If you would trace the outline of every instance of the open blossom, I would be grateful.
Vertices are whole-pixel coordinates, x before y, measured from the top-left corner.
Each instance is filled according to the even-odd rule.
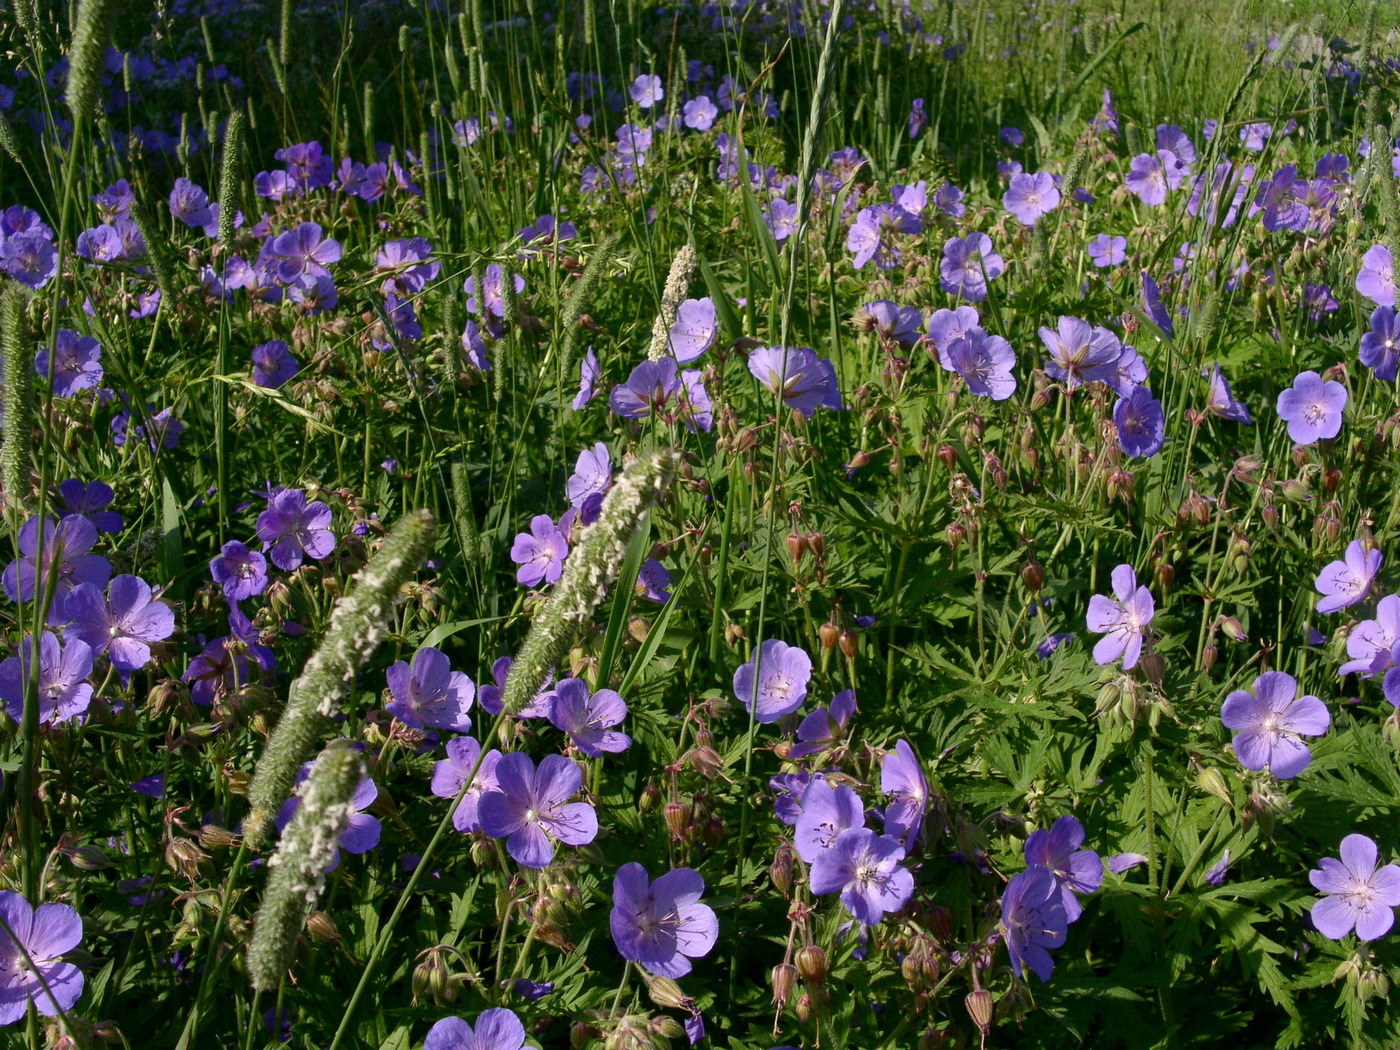
[[[1096,643],[1093,652],[1094,660],[1101,665],[1108,664],[1122,656],[1124,670],[1131,670],[1138,662],[1147,628],[1155,613],[1155,603],[1147,587],[1138,585],[1132,566],[1124,564],[1116,567],[1111,575],[1115,599],[1093,594],[1090,600],[1087,616],[1087,629],[1106,635]]]
[[[1321,613],[1335,612],[1355,604],[1366,597],[1383,561],[1382,551],[1375,548],[1367,548],[1358,540],[1350,542],[1343,560],[1330,562],[1318,576],[1315,583],[1318,593],[1322,595],[1315,608]]]
[[[807,685],[811,675],[811,659],[805,651],[775,638],[763,642],[751,661],[743,665],[735,672],[733,683],[735,695],[751,711],[759,723],[771,723],[801,707],[807,696]]]
[[[915,752],[907,741],[899,738],[893,751],[887,751],[882,762],[881,775],[881,790],[891,798],[884,812],[884,828],[886,834],[902,840],[911,846],[919,840],[924,814],[928,804],[928,783],[922,767]]]
[[[1027,864],[1043,867],[1051,872],[1059,886],[1067,923],[1074,923],[1083,911],[1075,894],[1094,892],[1102,884],[1103,862],[1095,851],[1081,848],[1085,838],[1084,828],[1077,818],[1067,815],[1057,819],[1049,829],[1037,829],[1027,838],[1024,849]]]
[[[1118,361],[1122,353],[1122,344],[1114,334],[1105,328],[1091,325],[1082,319],[1061,315],[1055,330],[1042,326],[1038,332],[1051,357],[1044,368],[1048,375],[1064,383],[1072,391],[1082,384],[1095,381],[1109,382],[1115,374]]]
[[[821,708],[805,716],[796,731],[796,738],[788,754],[790,759],[797,759],[820,753],[839,741],[851,716],[855,713],[856,706],[853,692],[848,689],[840,692],[833,699],[829,708]]]
[[[631,738],[626,734],[609,728],[622,723],[628,713],[626,703],[616,691],[607,689],[591,692],[583,679],[569,677],[559,681],[552,692],[549,719],[554,726],[567,734],[580,751],[589,757],[600,758],[604,752],[617,753],[625,750],[631,745]]]
[[[642,361],[630,373],[626,383],[615,386],[609,398],[610,405],[617,414],[628,419],[643,419],[654,415],[667,422],[681,422],[691,431],[709,431],[713,424],[712,404],[703,383],[701,371],[692,369],[679,370],[675,359],[668,357],[655,361]]]
[[[698,359],[715,343],[719,329],[714,302],[708,296],[700,299],[686,299],[677,306],[676,321],[669,329],[667,347],[677,362],[684,364]]]
[[[1295,378],[1293,386],[1279,393],[1277,403],[1278,414],[1288,425],[1289,438],[1299,445],[1310,445],[1321,439],[1334,438],[1340,433],[1344,409],[1348,399],[1346,388],[1339,382],[1322,380],[1318,373],[1309,370],[1301,373]]]
[[[1318,931],[1333,940],[1339,940],[1354,929],[1359,940],[1370,941],[1385,935],[1392,928],[1394,920],[1393,908],[1400,905],[1400,866],[1390,864],[1377,868],[1379,857],[1376,843],[1365,835],[1352,833],[1343,838],[1340,849],[1341,859],[1327,857],[1320,859],[1318,868],[1309,871],[1309,879],[1314,888],[1326,895],[1311,908],[1311,918]]]
[[[87,711],[94,688],[87,680],[93,669],[93,652],[83,640],[75,638],[62,645],[52,632],[44,631],[39,640],[39,722],[44,725],[59,724],[81,717]],[[32,636],[25,636],[17,655],[0,662],[0,696],[16,723],[22,719],[24,694],[28,684],[34,647]],[[0,968],[1,981],[4,968]]]
[[[615,944],[624,959],[638,963],[650,973],[674,979],[687,975],[692,969],[691,959],[706,955],[713,948],[718,936],[718,921],[713,910],[699,901],[705,890],[703,878],[691,868],[676,868],[651,882],[642,864],[630,861],[619,869],[614,881],[610,927]]]
[[[1060,885],[1049,868],[1032,865],[1008,881],[1002,897],[1002,924],[1013,972],[1019,979],[1027,967],[1043,981],[1049,981],[1053,971],[1053,962],[1047,950],[1064,944],[1068,923]]]
[[[839,893],[842,904],[860,922],[870,925],[878,923],[886,913],[900,911],[913,894],[913,877],[909,871],[899,866],[906,852],[897,839],[863,827],[849,827],[837,834],[831,847],[821,852],[811,866],[808,882],[813,894]]]
[[[482,794],[478,809],[482,830],[491,838],[506,839],[507,852],[521,865],[532,868],[545,868],[553,858],[556,839],[569,845],[582,845],[592,842],[598,831],[597,816],[592,806],[582,802],[566,803],[582,787],[582,774],[577,764],[562,755],[552,754],[544,757],[537,768],[529,756],[516,751],[502,756],[496,766],[497,788]]]
[[[267,586],[267,561],[263,554],[250,549],[240,541],[232,540],[223,545],[220,555],[211,560],[210,569],[212,580],[223,589],[226,598],[232,603],[263,593]]]
[[[480,754],[480,745],[473,737],[459,736],[448,741],[445,748],[447,758],[435,763],[429,790],[436,797],[454,799],[467,782]],[[461,833],[470,834],[481,830],[478,808],[480,799],[484,793],[498,788],[494,770],[502,754],[493,748],[483,756],[469,787],[453,814],[453,825]]]
[[[475,1027],[459,1017],[448,1017],[437,1020],[427,1034],[423,1050],[524,1050],[526,1035],[523,1024],[512,1010],[497,1007],[485,1010],[477,1018]]]
[[[336,546],[336,538],[330,530],[332,512],[326,504],[319,500],[308,503],[304,491],[297,489],[283,489],[271,497],[267,508],[257,518],[257,533],[274,566],[285,571],[298,569],[306,557],[320,561],[329,556]]]
[[[1359,355],[1360,362],[1372,369],[1377,380],[1394,381],[1400,368],[1400,322],[1393,307],[1381,306],[1372,312],[1370,319],[1370,329],[1361,336]]]
[[[940,284],[945,292],[971,302],[983,301],[987,295],[987,282],[1001,275],[1005,268],[1005,260],[993,248],[992,242],[988,234],[977,232],[962,238],[951,238],[945,242],[940,267]]]
[[[901,254],[896,237],[906,235],[911,236],[922,232],[922,223],[919,217],[894,204],[879,204],[860,210],[848,232],[846,246],[853,255],[852,265],[859,270],[873,259],[880,270],[889,270],[900,263]]]
[[[1127,242],[1125,237],[1118,235],[1111,235],[1104,233],[1096,236],[1088,245],[1087,252],[1094,265],[1099,268],[1108,268],[1120,265],[1126,260],[1126,252]]]
[[[415,652],[411,663],[400,660],[387,669],[386,680],[393,699],[385,706],[389,713],[409,727],[419,729],[430,727],[465,733],[471,729],[471,719],[467,713],[475,697],[475,685],[465,673],[451,670],[447,656],[434,647],[425,647]]]
[[[1151,457],[1161,450],[1165,437],[1165,418],[1161,402],[1153,397],[1150,390],[1144,386],[1136,386],[1128,396],[1122,397],[1114,404],[1113,417],[1122,450],[1126,455],[1134,457]]]
[[[68,622],[63,610],[65,599],[73,587],[81,583],[89,583],[104,589],[111,575],[111,565],[103,556],[87,553],[97,540],[97,530],[88,518],[74,513],[63,517],[56,526],[51,518],[31,516],[20,529],[17,545],[20,557],[5,567],[3,574],[3,589],[12,602],[25,602],[39,599],[52,576],[52,598],[47,621],[51,626]]]
[[[1003,204],[1023,225],[1032,226],[1043,216],[1058,207],[1060,200],[1060,192],[1056,186],[1053,176],[1045,172],[1033,173],[1019,173],[1012,176],[1008,189],[1003,198]]]
[[[11,1024],[24,1018],[31,1001],[40,1015],[51,1017],[74,1006],[84,989],[84,976],[75,964],[63,961],[63,956],[77,947],[82,938],[82,920],[71,906],[59,903],[45,903],[34,908],[20,893],[0,890],[0,1006],[0,1026]]]
[[[1330,725],[1330,714],[1321,700],[1310,695],[1295,700],[1297,684],[1293,677],[1279,670],[1262,673],[1255,681],[1252,694],[1241,689],[1230,693],[1222,707],[1221,718],[1226,727],[1236,732],[1232,745],[1241,764],[1248,770],[1267,769],[1279,779],[1289,779],[1301,773],[1311,761],[1311,753],[1300,737],[1324,734]]]
[[[1209,371],[1209,387],[1207,399],[1207,410],[1218,417],[1246,424],[1252,424],[1252,420],[1246,406],[1234,398],[1229,382],[1223,374],[1218,363],[1215,363]]]
[[[175,615],[169,605],[155,597],[149,584],[134,575],[121,574],[112,579],[105,599],[99,587],[86,582],[75,586],[65,599],[64,614],[73,621],[65,630],[65,638],[71,641],[76,638],[88,643],[94,657],[107,653],[113,667],[121,671],[135,671],[151,661],[151,644],[169,638],[175,628]]]
[[[807,863],[812,863],[826,850],[831,848],[840,832],[852,827],[859,828],[865,825],[864,808],[859,796],[847,785],[834,786],[829,780],[813,779],[807,786],[800,798],[801,811],[794,827],[794,846],[800,858]]]
[[[1359,292],[1378,306],[1392,307],[1396,305],[1396,289],[1393,262],[1390,251],[1385,245],[1375,245],[1362,256],[1362,267],[1356,279],[1356,287]]]
[[[1015,352],[1003,337],[986,334],[981,328],[973,328],[962,336],[954,340],[941,355],[966,382],[971,393],[997,401],[1005,400],[1013,395],[1017,387],[1017,381],[1011,370],[1016,362]]]
[[[101,349],[96,339],[89,336],[82,336],[71,330],[61,327],[57,333],[55,348],[52,354],[49,349],[41,349],[35,357],[35,368],[40,376],[47,378],[50,372],[50,362],[54,362],[53,390],[56,397],[68,397],[86,389],[93,389],[100,385],[104,375],[104,369],[100,362]]]
[[[590,347],[586,352],[580,364],[580,387],[571,405],[573,411],[579,411],[587,405],[596,395],[598,382],[601,377],[601,369],[595,351]]]
[[[557,582],[563,571],[563,561],[569,553],[569,546],[563,534],[548,515],[536,515],[531,519],[530,532],[516,534],[510,553],[511,558],[519,567],[516,574],[517,581],[524,586],[534,587],[540,584]]]
[[[784,403],[802,416],[810,418],[818,407],[842,408],[834,366],[829,360],[818,357],[811,349],[803,347],[770,347],[758,347],[748,357],[749,372],[771,392],[781,397]]]
[[[612,479],[612,461],[606,445],[598,441],[592,448],[583,450],[578,456],[574,472],[566,481],[565,493],[571,507],[580,508],[590,496],[603,494],[610,486]]]

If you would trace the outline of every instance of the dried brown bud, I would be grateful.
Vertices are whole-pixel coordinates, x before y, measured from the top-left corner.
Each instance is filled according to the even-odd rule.
[[[805,535],[793,531],[786,538],[787,551],[794,566],[799,566],[808,549],[808,544]]]
[[[990,992],[985,989],[977,988],[965,997],[965,1006],[969,1016],[974,1023],[984,1035],[990,1031],[993,1013],[994,1000]]]
[[[308,934],[314,939],[320,942],[333,944],[341,942],[341,935],[332,919],[324,911],[314,911],[307,917],[305,926]]]
[[[723,760],[720,754],[712,747],[700,745],[691,749],[687,754],[685,760],[690,767],[707,779],[713,779],[723,768]]]
[[[838,637],[838,644],[841,651],[848,659],[855,657],[858,649],[858,638],[856,634],[849,630],[843,630]]]
[[[816,559],[821,560],[824,558],[825,548],[825,538],[823,533],[814,531],[807,534],[805,538],[808,546]]]
[[[773,1003],[780,1005],[787,1002],[791,997],[796,985],[799,974],[796,967],[788,963],[782,963],[774,967],[771,976],[771,982],[773,990]]]
[[[677,801],[666,802],[663,811],[665,822],[673,837],[679,841],[684,841],[692,827],[691,810],[687,804]]]
[[[1025,586],[1033,592],[1039,592],[1044,585],[1046,574],[1044,566],[1032,557],[1021,566],[1020,575]]]
[[[815,983],[822,981],[827,974],[828,966],[826,954],[821,947],[814,945],[808,945],[799,949],[795,954],[795,962],[799,975],[804,982]]]

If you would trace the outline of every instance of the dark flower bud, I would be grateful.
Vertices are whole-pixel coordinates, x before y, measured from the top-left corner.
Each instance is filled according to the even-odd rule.
[[[1202,652],[1202,664],[1206,669],[1210,669],[1218,662],[1219,656],[1219,648],[1212,642],[1208,642]]]
[[[956,452],[951,445],[944,444],[940,446],[937,452],[937,456],[944,466],[951,470],[957,465],[957,457]]]
[[[1145,654],[1140,658],[1139,665],[1145,677],[1160,686],[1165,668],[1163,657],[1159,654],[1154,652]]]
[[[1108,480],[1109,495],[1126,503],[1131,501],[1133,497],[1135,480],[1132,474],[1119,468],[1111,474]]]
[[[1033,592],[1039,592],[1044,585],[1046,574],[1044,566],[1032,557],[1021,566],[1020,575],[1025,586]]]
[[[684,803],[677,801],[666,802],[663,811],[665,822],[674,839],[681,841],[685,840],[692,826],[690,807]]]
[[[794,1010],[798,1020],[804,1024],[811,1020],[814,1012],[815,1002],[813,995],[809,992],[804,992],[797,1000]]]
[[[1174,567],[1170,562],[1162,561],[1156,567],[1156,576],[1160,587],[1164,590],[1168,589],[1174,584],[1176,576],[1176,571]]]
[[[738,453],[745,453],[758,446],[759,440],[757,433],[751,428],[742,428],[733,440],[734,451]]]
[[[808,548],[808,544],[805,535],[793,531],[786,538],[787,551],[794,566],[799,566]]]
[[[324,911],[314,911],[307,917],[305,925],[306,931],[314,940],[324,943],[335,944],[341,942],[341,935],[332,919]]]
[[[1323,472],[1323,482],[1325,490],[1329,495],[1334,494],[1341,483],[1342,477],[1342,473],[1339,469],[1332,468]]]
[[[704,822],[701,828],[701,836],[703,841],[712,847],[720,845],[725,839],[725,829],[724,824],[720,817],[712,814]]]
[[[814,531],[807,534],[805,538],[808,546],[816,559],[821,560],[824,558],[825,548],[825,538],[823,533]]]
[[[785,895],[791,890],[794,849],[790,844],[785,842],[778,847],[769,870],[770,877],[780,893]]]
[[[849,659],[854,658],[858,649],[858,639],[854,632],[847,630],[843,630],[838,637],[838,644],[842,653]]]
[[[1217,625],[1222,633],[1233,641],[1242,642],[1247,640],[1247,636],[1240,621],[1236,617],[1224,616],[1217,621]]]
[[[771,981],[773,989],[773,1003],[780,1005],[786,1003],[791,997],[797,983],[798,973],[796,967],[788,963],[781,963],[774,967],[771,976]]]
[[[73,865],[80,870],[87,871],[95,871],[113,867],[114,863],[110,857],[98,847],[91,845],[78,845],[62,850]]]
[[[870,461],[870,457],[868,453],[864,451],[857,451],[845,465],[845,468],[848,474],[859,470],[868,465]]]
[[[713,779],[723,769],[723,760],[719,753],[712,747],[701,745],[693,748],[686,754],[686,761],[689,766],[707,779]]]
[[[1272,531],[1276,531],[1278,526],[1279,518],[1279,513],[1277,508],[1272,500],[1268,500],[1263,505],[1261,509],[1261,516],[1266,527]]]
[[[796,968],[802,980],[807,983],[818,983],[824,979],[828,970],[827,955],[821,947],[814,945],[808,945],[799,949],[795,955]]]
[[[947,526],[946,533],[946,540],[951,551],[956,551],[966,538],[967,534],[966,528],[958,522],[954,522]]]
[[[924,914],[924,925],[935,942],[942,944],[951,943],[953,936],[953,925],[951,911],[942,905],[931,905],[926,908]]]
[[[984,1037],[990,1031],[993,1014],[994,1001],[992,995],[985,989],[977,988],[965,997],[965,1007],[969,1016]]]

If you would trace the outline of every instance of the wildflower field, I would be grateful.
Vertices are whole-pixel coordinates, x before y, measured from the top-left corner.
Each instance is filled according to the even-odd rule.
[[[249,0],[8,0],[0,25],[0,494],[9,546],[0,565],[0,1044],[22,1048],[448,1050],[736,1048],[1393,1047],[1400,1045],[1400,579],[1400,338],[1394,260],[1400,244],[1400,12],[1393,4],[1052,0]]]

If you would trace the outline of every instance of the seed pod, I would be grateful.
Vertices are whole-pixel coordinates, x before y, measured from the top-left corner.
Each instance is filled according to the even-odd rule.
[[[773,990],[773,1002],[778,1005],[782,1005],[790,999],[795,988],[799,976],[796,967],[788,963],[781,963],[774,967],[771,976],[771,982]]]
[[[824,980],[828,970],[827,955],[821,947],[814,945],[806,945],[798,950],[795,955],[795,962],[799,975],[804,982],[811,983],[818,983]]]
[[[965,1007],[970,1017],[984,1037],[990,1031],[993,1013],[994,1000],[990,992],[985,989],[977,988],[965,997]]]
[[[1033,592],[1038,593],[1044,585],[1046,574],[1045,567],[1033,557],[1021,565],[1020,575],[1025,586]]]
[[[685,841],[692,827],[691,810],[687,804],[677,801],[666,802],[663,808],[664,820],[674,839],[678,841]]]
[[[841,651],[848,659],[853,659],[857,653],[858,647],[858,638],[856,634],[849,630],[843,630],[838,637],[838,644]]]
[[[828,650],[836,646],[841,630],[840,626],[833,622],[829,621],[822,624],[818,629],[818,633],[821,646]]]
[[[806,537],[796,532],[791,532],[786,539],[787,551],[794,566],[799,566],[808,548]]]

